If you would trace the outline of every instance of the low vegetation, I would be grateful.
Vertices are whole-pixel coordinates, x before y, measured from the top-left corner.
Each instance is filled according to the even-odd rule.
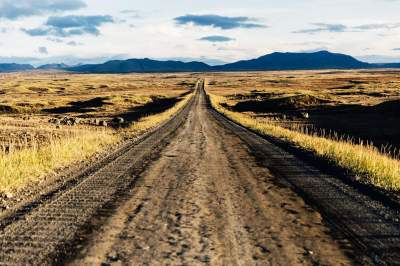
[[[328,138],[316,133],[309,133],[292,130],[278,125],[267,119],[258,119],[250,114],[232,111],[230,107],[228,98],[226,97],[209,93],[209,95],[212,105],[216,110],[225,115],[234,121],[261,134],[267,135],[283,139],[326,159],[356,175],[360,182],[368,183],[384,189],[397,191],[400,190],[400,161],[391,157],[390,155],[381,153],[377,148],[371,145],[358,144],[348,139],[335,138],[337,139]]]
[[[39,182],[46,176],[73,163],[86,159],[103,150],[112,148],[124,139],[134,137],[170,118],[186,104],[192,95],[191,90],[196,82],[196,78],[182,75],[173,76],[169,75],[75,75],[59,73],[55,74],[42,73],[36,74],[27,73],[4,75],[0,78],[4,79],[1,90],[0,106],[8,106],[0,109],[0,193],[4,193],[25,187],[33,182]]]
[[[145,131],[169,119],[185,106],[189,102],[193,95],[193,93],[192,93],[182,97],[184,98],[171,108],[163,112],[158,114],[145,117],[144,117],[137,122],[132,125],[128,130],[128,132],[133,132],[136,134],[140,134]]]
[[[66,135],[61,138],[50,139],[48,144],[42,145],[38,142],[32,141],[30,146],[7,152],[0,153],[0,192],[9,191],[16,188],[22,187],[32,181],[38,180],[55,170],[68,165],[76,161],[85,159],[109,145],[116,143],[120,139],[118,135],[113,133],[109,130],[100,130],[86,129],[88,130],[71,131]]]
[[[371,143],[378,148],[383,146],[393,154],[398,154],[400,149],[400,130],[398,114],[400,110],[400,70],[324,70],[322,71],[294,71],[239,73],[207,73],[209,91],[214,94],[227,97],[233,111],[246,113],[257,119],[269,118],[273,119],[282,126],[287,128],[300,127],[313,128],[318,131],[333,132]]]

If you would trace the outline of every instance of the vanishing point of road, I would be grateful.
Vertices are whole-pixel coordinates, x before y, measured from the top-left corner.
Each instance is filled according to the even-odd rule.
[[[59,264],[82,265],[343,265],[366,264],[393,265],[400,263],[400,229],[397,210],[335,177],[325,173],[265,139],[233,123],[214,111],[209,105],[204,90],[204,82],[199,80],[193,100],[171,120],[139,139],[126,144],[72,179],[4,217],[0,223],[0,265],[50,265]]]

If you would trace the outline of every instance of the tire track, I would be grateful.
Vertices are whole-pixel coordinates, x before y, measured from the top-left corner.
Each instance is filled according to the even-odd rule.
[[[349,265],[357,263],[394,264],[399,262],[400,233],[397,211],[372,198],[333,176],[326,174],[269,141],[230,121],[210,108],[204,92],[204,83],[200,81],[194,100],[173,119],[138,143],[132,146],[78,182],[40,202],[0,228],[0,264],[29,265],[67,264],[74,265],[312,265]],[[355,260],[352,247],[343,235],[359,248],[359,259]],[[323,217],[307,205],[298,194],[321,212]],[[325,221],[336,229],[331,232]],[[364,258],[362,252],[372,260]]]
[[[106,226],[94,233],[80,253],[68,262],[72,265],[315,265],[347,265],[352,263],[336,241],[331,238],[319,215],[309,207],[289,189],[276,186],[273,182],[274,178],[265,167],[260,167],[243,142],[228,129],[223,128],[208,112],[205,96],[202,92],[196,99],[193,108],[181,130],[170,143],[138,178],[137,186],[132,190],[128,201],[116,211],[115,215]]]
[[[0,235],[0,265],[47,265],[61,263],[65,257],[74,250],[84,232],[91,230],[93,226],[92,222],[95,216],[97,221],[102,217],[108,217],[112,212],[113,203],[123,196],[126,191],[135,184],[137,175],[143,171],[146,165],[157,158],[159,153],[179,129],[180,125],[185,121],[193,103],[193,99],[187,106],[172,119],[155,130],[147,134],[138,141],[127,145],[112,155],[99,165],[88,170],[90,174],[86,177],[82,176],[40,198],[39,201],[30,203],[3,220]]]
[[[224,127],[230,130],[244,142],[258,159],[260,164],[271,170],[275,176],[282,178],[279,182],[283,181],[288,185],[308,202],[322,213],[325,219],[335,230],[337,234],[344,235],[358,250],[361,263],[368,263],[380,265],[400,265],[400,212],[390,204],[380,201],[378,197],[369,194],[348,182],[343,181],[346,177],[341,178],[328,174],[305,162],[281,147],[279,140],[260,136],[229,120],[214,110],[210,110],[215,119]]]

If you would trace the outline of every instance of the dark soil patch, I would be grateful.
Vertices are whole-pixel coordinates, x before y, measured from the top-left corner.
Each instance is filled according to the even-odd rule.
[[[74,113],[85,113],[95,111],[95,108],[98,108],[107,105],[113,105],[105,101],[109,99],[106,97],[97,97],[86,101],[82,101],[70,102],[68,106],[52,108],[50,109],[44,109],[43,112],[51,113],[55,114]]]
[[[336,90],[342,90],[342,89],[344,90],[351,89],[355,87],[355,85],[342,85],[344,86],[340,86],[331,88],[329,89]]]
[[[252,100],[240,102],[238,103],[232,108],[234,111],[243,112],[249,111],[257,113],[260,112],[273,112],[288,111],[302,109],[314,106],[319,106],[325,104],[330,103],[330,101],[322,99],[309,95],[295,95],[297,96],[292,96],[280,98],[270,99]]]
[[[6,105],[0,105],[0,113],[17,113],[17,109],[14,108],[10,106]]]
[[[387,96],[383,93],[377,92],[373,92],[355,91],[352,91],[348,92],[338,92],[334,94],[337,95],[344,96],[359,95],[363,95],[375,97],[383,97]]]
[[[373,106],[345,105],[310,111],[310,122],[316,130],[325,129],[323,130],[336,132],[340,135],[350,136],[354,139],[358,139],[371,143],[378,148],[385,146],[387,151],[397,156],[400,149],[400,118],[398,114],[400,113],[400,100],[389,101]]]
[[[378,112],[390,113],[394,113],[399,114],[400,112],[400,100],[394,100],[390,101],[387,101],[372,107],[372,109]]]
[[[125,123],[126,124],[122,125],[126,127],[133,122],[137,121],[143,117],[161,113],[172,107],[181,100],[178,98],[154,98],[153,101],[142,106],[135,107],[124,113],[118,115],[115,117],[121,117],[124,119]]]
[[[49,90],[46,88],[39,88],[31,87],[33,88],[29,88],[29,90],[34,92],[41,93],[47,92]]]

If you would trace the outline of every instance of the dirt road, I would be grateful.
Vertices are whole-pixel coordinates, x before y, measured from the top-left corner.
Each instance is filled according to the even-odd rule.
[[[349,265],[362,262],[368,264],[368,259],[358,256],[364,246],[366,255],[373,255],[376,263],[395,262],[400,230],[393,219],[398,215],[389,208],[371,199],[352,188],[300,161],[271,143],[232,123],[210,110],[200,84],[198,92],[186,109],[170,122],[138,143],[127,146],[84,177],[18,212],[4,221],[0,228],[0,264],[33,264],[37,265],[61,263],[73,265]],[[308,205],[290,188],[294,188],[311,202],[315,208],[321,211],[326,219]],[[357,247],[358,252],[354,253],[352,246]],[[340,217],[346,225],[340,224]]]

